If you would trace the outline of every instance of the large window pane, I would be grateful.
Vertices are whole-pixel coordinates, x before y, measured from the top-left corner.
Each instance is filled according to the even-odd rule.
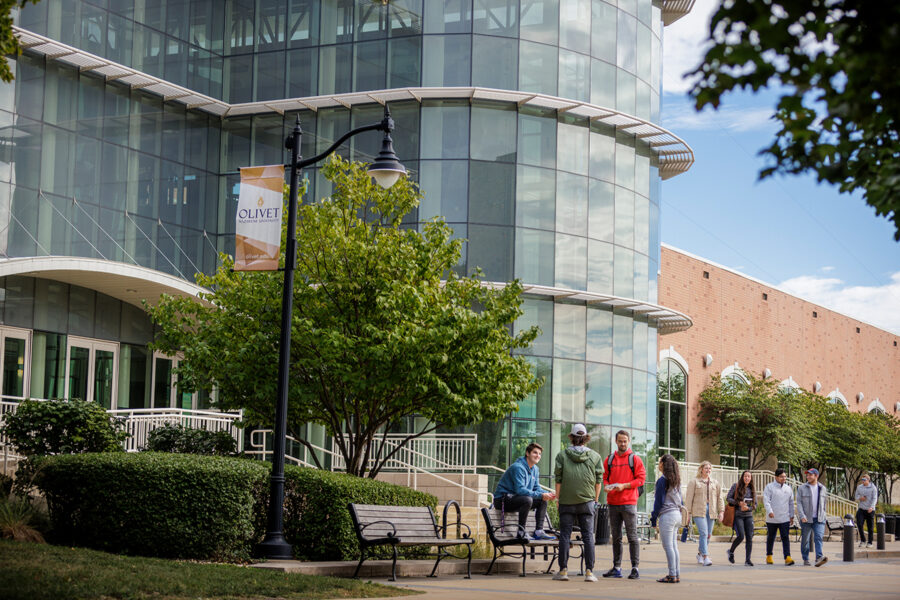
[[[68,284],[46,279],[35,279],[34,294],[34,328],[43,330],[63,333],[67,331],[68,303],[69,288]]]
[[[585,122],[563,117],[559,119],[557,137],[557,169],[583,175],[587,175],[589,171],[589,131]]]
[[[635,198],[634,193],[627,189],[616,186],[615,191],[615,244],[630,248],[634,247],[634,206]]]
[[[564,98],[586,102],[591,100],[590,60],[589,56],[565,50],[559,50],[559,70],[558,95]]]
[[[422,85],[439,87],[462,86],[470,85],[471,55],[471,35],[447,35],[445,36],[425,36],[423,51],[423,64]]]
[[[612,393],[612,367],[607,364],[585,363],[585,417],[589,423],[609,424],[611,419]]]
[[[57,334],[35,331],[32,340],[31,373],[31,397],[45,399],[56,399],[65,397],[66,336],[62,334]]]
[[[634,140],[625,139],[624,136],[616,140],[616,148],[615,163],[616,167],[615,180],[616,184],[630,190],[634,190],[635,156]]]
[[[26,345],[25,339],[7,336],[4,339],[3,374],[2,395],[5,397],[11,397],[22,398],[24,395],[24,382],[25,362],[28,358],[25,351]]]
[[[634,253],[630,250],[616,245],[614,251],[614,282],[613,291],[616,296],[629,298],[633,297],[634,291],[633,282],[634,270],[633,266],[634,260]]]
[[[421,161],[420,166],[420,186],[425,195],[419,206],[419,222],[428,221],[437,216],[443,217],[446,222],[466,222],[466,217],[468,173],[467,175],[468,162],[463,160],[455,161]]]
[[[352,44],[342,44],[344,45],[321,47],[319,53],[319,94],[322,95],[347,92],[351,91]]]
[[[622,367],[612,367],[612,424],[614,430],[616,427],[628,428],[632,427],[632,390],[633,378],[631,369]]]
[[[468,134],[469,130],[468,123],[469,109],[467,104],[456,101],[431,101],[422,105],[421,114],[421,158],[425,159],[434,158],[467,158],[469,145]]]
[[[587,239],[583,237],[556,233],[556,242],[555,285],[559,287],[581,290],[586,288]]]
[[[516,196],[516,222],[519,226],[553,230],[555,225],[556,172],[550,169],[543,169],[519,165],[517,169]]]
[[[617,33],[616,62],[617,66],[630,72],[634,73],[636,69],[636,52],[635,52],[637,40],[637,20],[632,16],[619,10],[617,17]]]
[[[556,118],[548,118],[551,114],[523,108],[519,114],[518,135],[518,159],[521,163],[552,168],[556,167],[556,149],[557,135],[556,131],[557,123]]]
[[[614,201],[615,185],[591,179],[589,189],[589,203],[587,225],[589,238],[607,241],[614,241]]]
[[[616,62],[616,44],[617,12],[614,6],[598,0],[594,0],[592,4],[591,33],[591,55],[609,62]]]
[[[590,240],[588,242],[588,273],[587,290],[592,292],[604,294],[613,294],[613,245],[605,242]]]
[[[544,377],[544,382],[537,392],[528,396],[519,402],[519,412],[514,413],[517,418],[540,419],[549,419],[551,415],[553,386],[552,381],[552,360],[539,357],[527,357],[526,359],[532,366],[534,374],[538,378]]]
[[[559,5],[558,0],[521,0],[520,9],[520,38],[555,46],[558,42],[559,18]]]
[[[474,0],[473,19],[474,24],[473,29],[475,33],[499,36],[514,37],[518,36],[518,8],[519,0]]]
[[[556,205],[556,230],[562,232],[582,236],[587,235],[588,227],[588,178],[561,172],[557,174]]]
[[[573,360],[555,359],[553,363],[553,418],[569,422],[583,422],[584,418],[585,398],[585,363]]]
[[[521,41],[519,45],[519,90],[557,96],[558,49],[554,46],[550,46],[533,42]]]
[[[472,0],[425,0],[424,7],[424,33],[463,33],[471,31],[472,23]]]
[[[614,130],[609,131],[605,128],[600,129],[597,125],[591,127],[590,138],[590,177],[611,182],[614,182],[614,172],[616,145],[615,143]]]
[[[609,108],[616,108],[616,68],[613,64],[592,58],[591,63],[591,78],[590,103]]]
[[[560,46],[585,54],[590,53],[591,39],[591,0],[560,0]]]
[[[646,373],[634,369],[633,374],[632,395],[632,422],[631,426],[638,429],[645,429],[647,426],[647,396]]]
[[[501,89],[516,89],[518,66],[518,41],[514,39],[475,35],[473,35],[473,56],[472,85],[482,87]]]
[[[317,48],[303,48],[289,51],[287,57],[288,97],[295,98],[317,95],[318,83],[317,69],[319,61]]]
[[[364,90],[383,89],[385,85],[387,57],[387,43],[385,39],[376,41],[354,44],[354,85],[353,90]]]
[[[612,362],[613,314],[611,310],[601,308],[587,307],[586,357],[588,361],[607,363]]]
[[[150,383],[150,363],[147,350],[143,347],[126,344],[122,344],[120,348],[119,363],[118,391],[117,402],[119,408],[139,409],[149,407]]]
[[[468,229],[468,246],[467,256],[468,274],[474,274],[476,266],[482,269],[485,280],[503,282],[510,281],[513,277],[514,227],[489,226],[469,224]]]
[[[614,313],[613,318],[613,364],[624,366],[631,367],[632,363],[633,347],[633,320],[630,315]]]
[[[388,54],[388,87],[392,88],[415,87],[420,85],[421,79],[421,37],[404,37],[390,40]]]
[[[616,75],[616,109],[627,114],[636,114],[636,78],[631,74],[618,68]]]
[[[554,258],[555,236],[554,232],[540,231],[520,227],[516,229],[516,253],[515,277],[532,284],[554,286]]]
[[[509,162],[515,162],[516,158],[517,128],[517,114],[515,107],[499,106],[472,105],[470,154],[472,159],[481,160]]]
[[[554,326],[554,302],[550,300],[543,300],[532,298],[524,298],[521,307],[524,314],[515,321],[515,330],[516,334],[533,326],[537,326],[541,329],[541,333],[529,348],[520,350],[521,354],[527,354],[545,356],[551,356],[553,352]]]
[[[476,161],[470,161],[469,200],[469,222],[500,225],[513,225],[515,221],[516,166],[511,164],[491,163]]]
[[[563,358],[584,359],[585,355],[585,329],[586,307],[582,305],[556,303],[554,317],[554,356]]]

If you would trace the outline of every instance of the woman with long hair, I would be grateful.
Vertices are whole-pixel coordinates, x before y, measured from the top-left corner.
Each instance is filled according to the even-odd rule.
[[[711,477],[712,465],[709,461],[703,461],[699,466],[696,477],[687,483],[685,498],[685,503],[694,523],[697,527],[699,542],[699,551],[697,555],[697,563],[706,566],[713,565],[708,550],[714,522],[717,520],[721,521],[724,515],[724,505],[721,484],[715,479]]]
[[[728,505],[735,507],[733,527],[735,534],[735,538],[727,554],[728,561],[734,565],[734,552],[743,540],[745,542],[745,566],[753,567],[751,559],[752,547],[752,540],[754,533],[753,511],[756,505],[756,496],[751,471],[743,471],[738,482],[732,485],[727,496]]]
[[[662,475],[656,482],[654,507],[651,516],[651,525],[657,527],[667,559],[668,567],[668,575],[656,581],[663,583],[678,583],[680,579],[680,558],[678,548],[678,530],[682,520],[682,513],[683,501],[680,487],[681,483],[679,466],[675,458],[670,454],[665,454],[659,459],[658,469]]]

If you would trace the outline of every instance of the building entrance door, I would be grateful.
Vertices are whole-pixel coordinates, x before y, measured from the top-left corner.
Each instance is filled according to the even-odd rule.
[[[97,341],[69,336],[67,346],[66,371],[66,398],[76,398],[96,402],[107,409],[116,406],[117,366],[118,345],[114,343]]]
[[[25,399],[28,393],[27,384],[29,375],[27,371],[30,353],[30,331],[7,328],[0,328],[0,357],[2,357],[2,364],[0,364],[0,394],[2,400],[21,401]]]

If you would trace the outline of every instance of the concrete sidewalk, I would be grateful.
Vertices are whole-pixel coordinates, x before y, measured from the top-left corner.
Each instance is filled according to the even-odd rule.
[[[900,599],[900,544],[889,545],[885,551],[858,551],[856,562],[843,562],[841,558],[842,546],[840,542],[826,543],[824,550],[830,561],[820,568],[801,566],[799,543],[792,543],[792,554],[798,565],[784,566],[779,542],[775,547],[776,565],[765,565],[765,541],[756,537],[753,552],[754,568],[743,566],[743,545],[738,550],[734,566],[726,561],[727,543],[713,543],[709,549],[714,566],[704,567],[696,563],[696,543],[679,543],[681,558],[681,584],[661,584],[654,581],[667,573],[665,555],[658,541],[641,547],[640,580],[604,579],[599,575],[611,566],[611,546],[598,546],[595,573],[601,581],[588,583],[577,575],[578,560],[570,560],[570,582],[558,582],[543,573],[547,565],[543,560],[528,560],[529,575],[523,578],[510,574],[495,576],[474,575],[470,581],[456,575],[446,575],[433,579],[423,577],[400,579],[394,585],[426,593],[421,598],[429,600],[470,600],[484,598],[490,600],[522,600],[527,597],[538,599],[555,597],[580,598],[695,600],[708,596],[722,600],[762,596],[767,600],[790,599]],[[625,566],[630,566],[625,548]]]

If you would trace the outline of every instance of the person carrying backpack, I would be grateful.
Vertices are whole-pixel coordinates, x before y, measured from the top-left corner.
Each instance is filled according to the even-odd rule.
[[[630,448],[630,436],[628,432],[621,430],[616,433],[617,451],[610,455],[604,462],[603,482],[607,493],[607,503],[609,507],[609,521],[613,551],[613,567],[602,576],[621,579],[622,545],[622,526],[624,522],[629,545],[629,550],[632,569],[628,579],[639,579],[639,560],[640,548],[637,527],[637,500],[642,493],[646,477],[646,472],[643,462]]]

